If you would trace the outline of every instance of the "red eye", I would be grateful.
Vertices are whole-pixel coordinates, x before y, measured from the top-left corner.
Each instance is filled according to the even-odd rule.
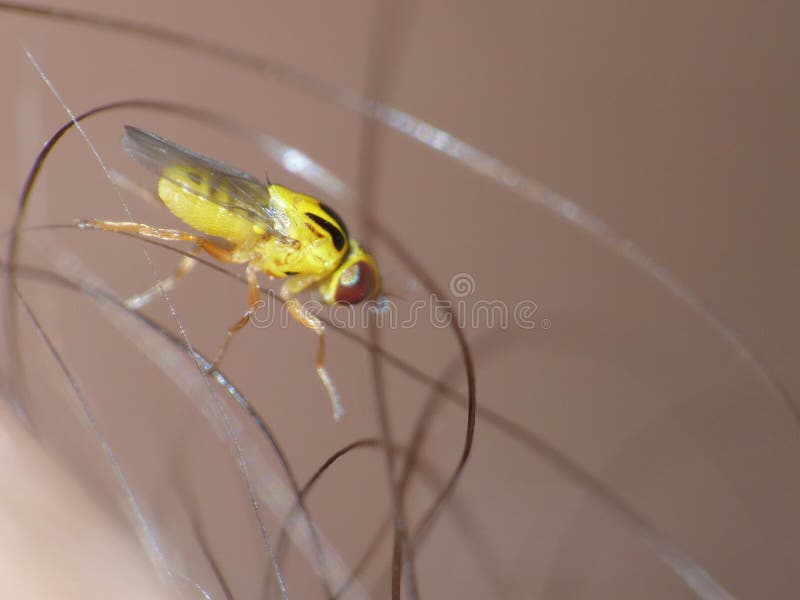
[[[371,265],[364,261],[359,261],[349,266],[342,274],[337,285],[335,293],[335,301],[338,303],[357,304],[365,299],[373,296],[377,291],[377,279],[375,271]]]

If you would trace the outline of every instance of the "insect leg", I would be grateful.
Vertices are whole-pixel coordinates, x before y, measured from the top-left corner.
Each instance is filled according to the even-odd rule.
[[[247,267],[246,274],[248,285],[248,309],[241,319],[231,326],[226,333],[225,339],[217,352],[208,372],[214,371],[220,363],[234,334],[241,330],[250,320],[257,307],[260,297],[257,275],[258,268],[251,261]]]
[[[86,220],[77,220],[78,228],[89,229],[96,229],[133,234],[168,241],[191,241],[215,258],[223,262],[236,263],[246,262],[250,260],[250,256],[235,256],[230,250],[219,245],[204,237],[174,229],[153,227],[145,224],[130,222],[116,222],[91,219]]]
[[[239,263],[252,260],[253,256],[249,255],[235,254],[229,250],[201,236],[179,230],[153,227],[145,224],[130,222],[116,222],[97,220],[79,220],[77,223],[79,228],[94,229],[127,233],[169,241],[190,241],[210,255],[222,262]],[[176,271],[173,275],[145,291],[126,300],[125,305],[132,310],[138,309],[149,303],[156,296],[164,291],[172,289],[177,281],[183,277],[192,269],[196,262],[192,257],[183,257]],[[253,305],[258,299],[258,285],[254,270],[248,266],[248,280],[250,284],[250,308],[243,319],[243,323],[233,330],[237,330],[244,326],[252,311]],[[220,358],[227,344],[227,340],[217,357]],[[229,329],[229,338],[231,334]]]
[[[178,281],[191,271],[196,264],[196,260],[185,256],[180,261],[174,273],[168,277],[161,280],[146,290],[130,297],[125,300],[125,306],[131,310],[138,310],[146,306],[161,294],[170,292],[174,288]],[[138,197],[151,206],[162,204],[160,198],[152,190],[141,185],[129,178],[123,173],[112,168],[109,172],[109,176],[113,184]]]
[[[319,280],[316,278],[312,280],[306,278],[293,278],[284,283],[279,293],[292,317],[304,326],[314,331],[318,336],[319,342],[316,363],[316,371],[329,396],[332,406],[334,419],[339,422],[343,416],[344,411],[339,394],[324,364],[325,352],[325,324],[309,311],[296,299],[292,296]]]
[[[130,297],[125,300],[125,306],[131,310],[139,310],[148,304],[155,298],[163,293],[167,293],[173,289],[179,280],[188,274],[197,263],[195,259],[189,256],[183,256],[173,274],[157,283],[148,289]]]

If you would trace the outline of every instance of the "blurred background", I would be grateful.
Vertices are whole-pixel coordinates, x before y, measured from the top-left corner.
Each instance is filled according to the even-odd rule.
[[[2,222],[10,229],[23,183],[44,141],[70,117],[25,54],[27,50],[74,113],[124,99],[155,99],[204,108],[250,131],[262,131],[309,155],[355,191],[363,169],[374,179],[371,207],[380,227],[402,241],[432,281],[470,315],[480,301],[506,307],[509,323],[464,323],[474,365],[479,410],[472,452],[453,494],[413,553],[419,598],[794,598],[799,581],[800,489],[798,290],[798,68],[797,7],[790,3],[476,3],[418,2],[379,14],[372,3],[139,2],[48,4],[160,28],[236,51],[226,56],[172,40],[4,10],[0,13]],[[284,470],[261,432],[221,386],[205,382],[183,353],[155,331],[83,294],[19,274],[19,288],[80,391],[78,396],[20,303],[15,312],[23,369],[6,360],[38,444],[62,475],[36,470],[43,496],[59,498],[65,475],[151,576],[177,597],[276,598],[270,552],[293,494]],[[357,340],[330,332],[328,365],[348,412],[337,424],[313,367],[316,338],[292,322],[287,327],[249,328],[235,337],[221,367],[267,423],[301,486],[335,451],[356,440],[380,437],[366,327],[349,328]],[[58,143],[40,174],[23,223],[19,262],[100,286],[123,298],[150,286],[175,268],[177,254],[110,233],[33,227],[96,218],[179,226],[166,210],[114,189],[86,141],[73,130]],[[466,434],[466,372],[455,335],[422,312],[414,327],[382,327],[380,341],[395,362],[380,360],[391,432],[399,464],[435,383],[444,381],[451,395],[425,422],[429,429],[404,505],[412,530],[458,464]],[[238,131],[167,112],[129,108],[87,119],[84,129],[104,164],[153,190],[156,181],[121,151],[122,125],[135,124],[257,175],[318,195],[344,216],[355,238],[369,238],[402,321],[414,301],[431,302],[421,277],[366,225],[356,192],[336,199],[270,159]],[[333,588],[360,560],[393,511],[383,451],[365,446],[338,460],[307,495],[307,508],[331,552],[325,563]],[[201,265],[170,294],[142,311],[149,319],[210,357],[247,304],[245,286]],[[308,81],[324,82],[358,98],[373,81],[383,82],[381,102],[410,114],[485,152],[478,156],[435,135],[439,150],[384,127],[367,161],[360,150],[363,116],[331,98],[350,98]],[[289,598],[325,597],[308,541],[300,540],[280,566]],[[385,533],[344,597],[390,597],[391,533]],[[42,559],[82,539],[83,526],[44,546]],[[139,579],[121,571],[109,584],[135,594]],[[86,576],[107,579],[112,560],[99,555]],[[244,57],[260,57],[289,67],[282,78]],[[371,42],[376,29],[390,51],[380,53]],[[513,317],[524,305],[527,328]],[[55,573],[44,561],[37,576]]]

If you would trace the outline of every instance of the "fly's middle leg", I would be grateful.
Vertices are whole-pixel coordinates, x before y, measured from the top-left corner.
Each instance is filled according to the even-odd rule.
[[[248,310],[242,317],[227,330],[225,339],[218,350],[212,363],[208,368],[208,372],[212,372],[217,369],[229,345],[233,335],[245,327],[258,307],[258,303],[260,299],[260,290],[257,277],[258,268],[254,266],[254,262],[248,263],[246,274],[248,286]],[[253,261],[257,260],[254,257]]]
[[[340,396],[327,369],[324,365],[325,353],[325,324],[292,296],[317,281],[299,277],[288,280],[282,287],[279,294],[284,301],[287,309],[292,317],[301,324],[315,332],[319,338],[316,365],[316,371],[330,399],[335,420],[340,421],[344,415],[344,411]]]

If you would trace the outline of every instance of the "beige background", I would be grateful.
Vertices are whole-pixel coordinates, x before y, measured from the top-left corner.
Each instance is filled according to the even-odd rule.
[[[471,3],[421,2],[408,9],[395,60],[380,65],[388,82],[388,103],[441,127],[572,199],[636,243],[690,287],[718,320],[734,328],[792,398],[800,395],[798,327],[798,149],[797,8],[789,2],[748,3]],[[404,240],[442,289],[456,273],[469,273],[478,287],[466,300],[535,301],[550,329],[467,330],[476,357],[479,402],[535,434],[598,479],[689,555],[736,598],[793,598],[798,584],[800,427],[782,398],[713,326],[617,254],[552,214],[411,140],[389,132],[374,165],[378,191],[373,201],[380,222]],[[451,506],[418,553],[416,570],[422,598],[691,598],[696,596],[608,506],[570,481],[567,473],[481,421],[472,459]],[[28,281],[22,288],[83,389],[143,506],[176,561],[214,597],[223,597],[192,530],[201,532],[236,598],[255,598],[263,586],[266,554],[231,454],[198,413],[194,403],[83,296]],[[353,186],[357,175],[359,118],[351,112],[195,51],[107,31],[2,13],[2,220],[6,225],[35,152],[67,116],[24,56],[29,49],[74,112],[126,97],[170,99],[206,107],[301,148]],[[301,481],[339,446],[377,431],[366,352],[340,336],[331,336],[330,367],[347,405],[347,420],[336,426],[313,370],[314,336],[296,327],[249,330],[236,339],[223,366],[274,428]],[[165,27],[289,64],[304,73],[356,92],[363,88],[373,7],[367,3],[168,3],[80,3],[85,10]],[[22,318],[31,415],[44,446],[128,532],[110,471],[60,372]],[[347,563],[355,563],[388,509],[383,459],[364,449],[329,473],[310,497],[312,514]],[[78,260],[122,296],[144,288],[173,267],[175,256],[151,248],[152,267],[135,241],[73,230],[26,233],[23,260],[66,270]],[[126,216],[86,143],[72,133],[56,150],[33,197],[28,224],[67,223],[78,217],[122,219]],[[309,190],[238,138],[172,115],[127,111],[100,117],[85,128],[104,160],[146,184],[153,182],[117,148],[122,123],[138,124],[259,175]],[[244,306],[245,290],[203,267],[170,296],[191,343],[209,355]],[[458,352],[451,334],[424,322],[411,329],[384,332],[388,348],[435,378]],[[427,393],[423,386],[387,367],[388,398],[395,436],[403,442]],[[453,468],[463,439],[464,411],[443,410],[424,456],[443,473]],[[408,269],[376,243],[388,288],[410,299],[424,298]],[[293,553],[286,570],[291,598],[320,593],[308,564]],[[386,597],[387,542],[361,582],[378,597]],[[133,216],[154,225],[175,223],[164,211],[127,197]],[[172,332],[177,324],[160,301],[146,312]],[[359,236],[358,206],[333,202]],[[409,502],[413,519],[431,497],[420,485]]]

